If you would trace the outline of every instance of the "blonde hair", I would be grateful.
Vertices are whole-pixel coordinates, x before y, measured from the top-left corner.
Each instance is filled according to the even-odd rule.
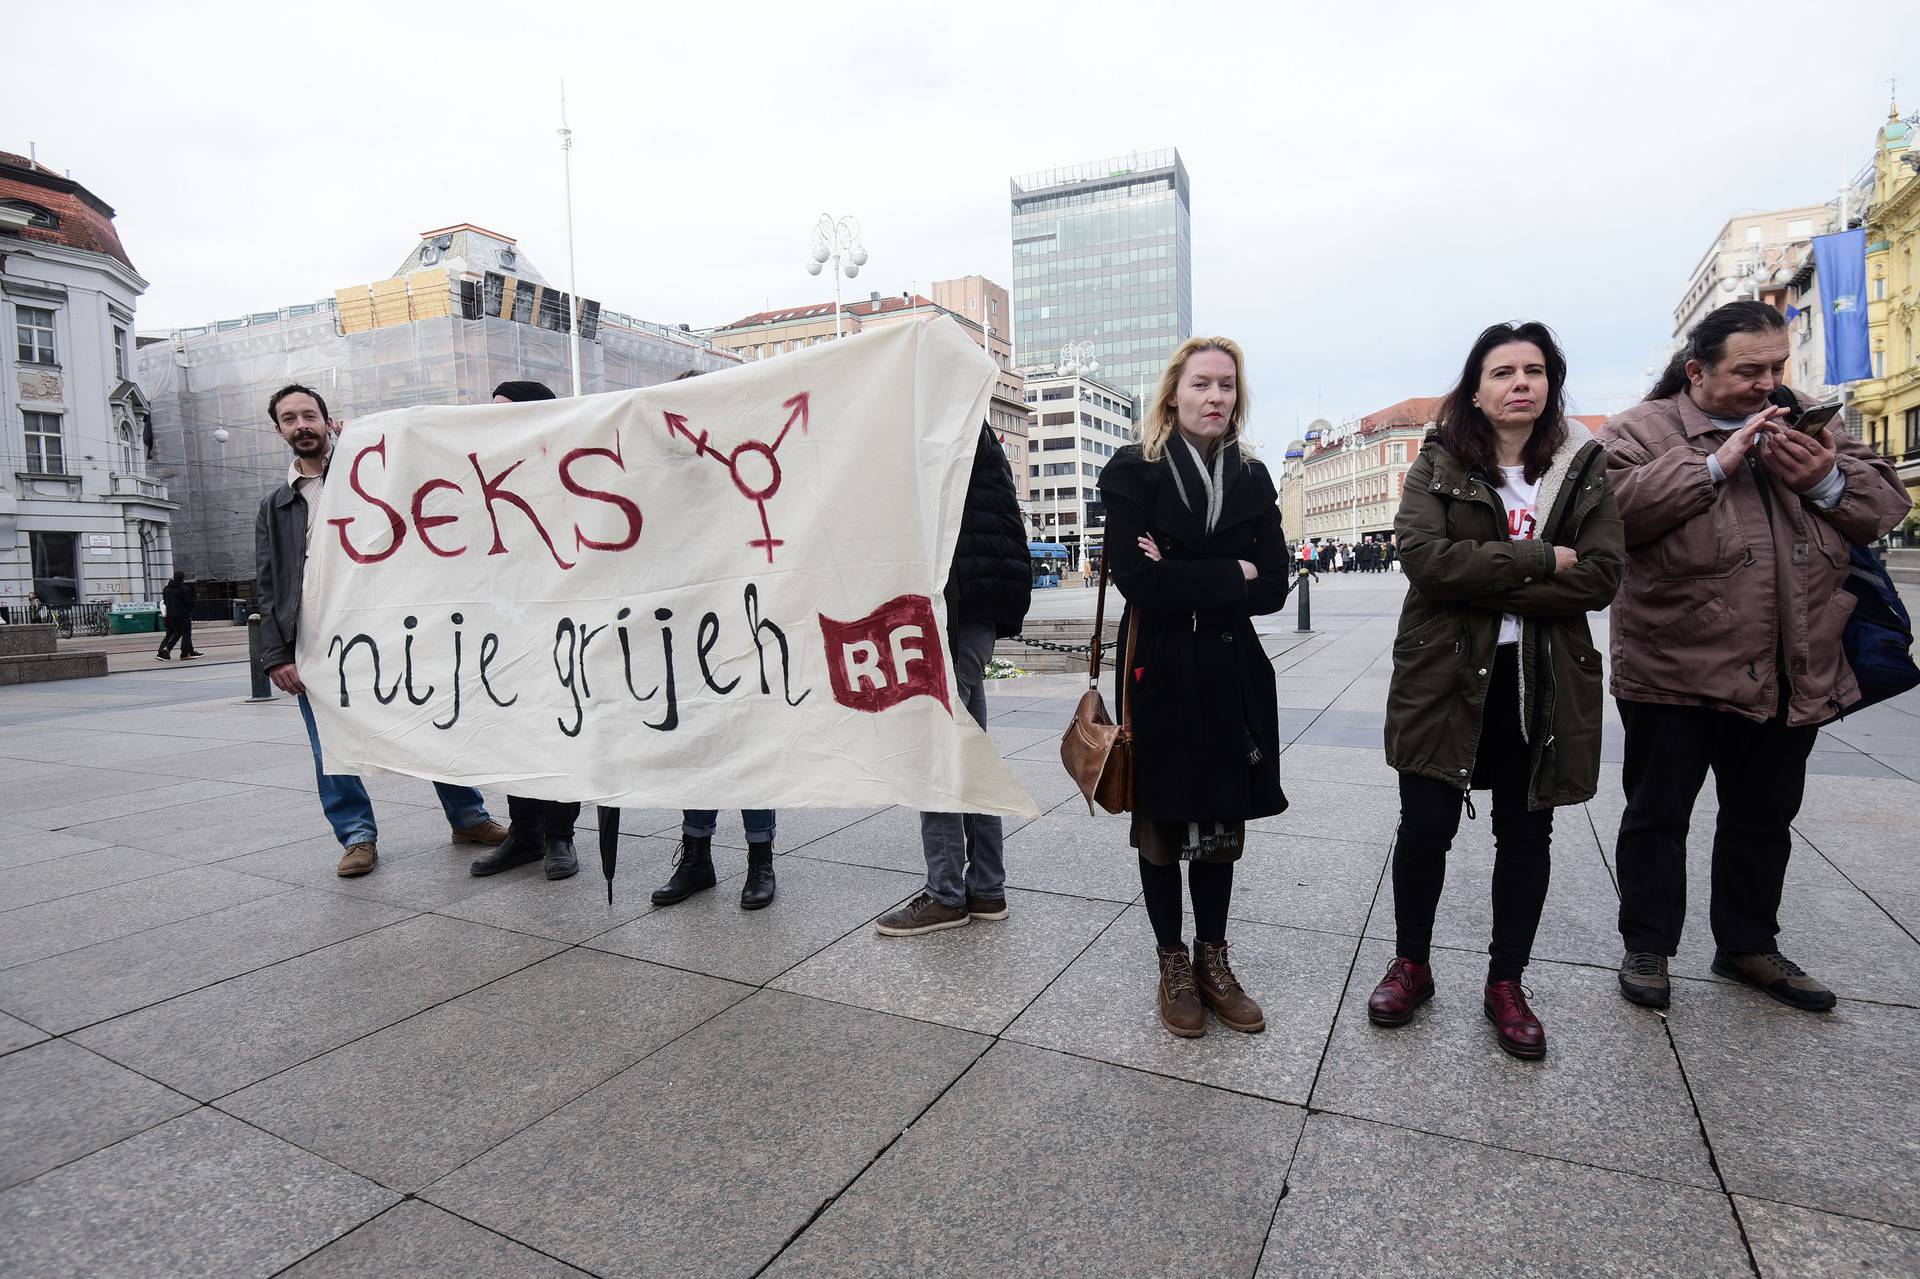
[[[1142,423],[1142,452],[1147,461],[1157,462],[1164,456],[1168,443],[1177,429],[1176,395],[1179,383],[1192,356],[1205,351],[1221,351],[1232,359],[1235,367],[1236,397],[1221,446],[1239,446],[1244,454],[1252,453],[1242,435],[1249,403],[1241,348],[1230,339],[1223,337],[1193,337],[1184,342],[1173,355],[1160,380],[1153,400],[1146,408]]]

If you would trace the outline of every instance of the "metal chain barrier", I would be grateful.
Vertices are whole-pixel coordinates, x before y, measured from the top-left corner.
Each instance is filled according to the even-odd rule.
[[[1042,640],[1032,639],[1017,635],[1010,637],[1011,641],[1048,651],[1070,654],[1091,655],[1092,649],[1091,644],[1083,645],[1064,645]]]

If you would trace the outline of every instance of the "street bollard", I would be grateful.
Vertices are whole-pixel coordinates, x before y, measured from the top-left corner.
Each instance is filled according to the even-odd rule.
[[[247,699],[249,703],[270,702],[273,698],[273,692],[262,659],[261,618],[257,612],[248,617],[248,635],[251,696]]]
[[[1310,578],[1307,570],[1303,568],[1299,570],[1297,591],[1299,600],[1296,631],[1300,633],[1311,632],[1310,593]]]

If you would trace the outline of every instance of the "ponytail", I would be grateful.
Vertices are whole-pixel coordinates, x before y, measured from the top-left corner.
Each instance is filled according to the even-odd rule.
[[[1726,304],[1711,311],[1688,333],[1686,341],[1672,357],[1643,402],[1673,398],[1689,387],[1690,381],[1686,366],[1693,360],[1709,368],[1719,362],[1731,337],[1739,333],[1766,333],[1784,330],[1787,322],[1770,304],[1752,300],[1743,300]]]

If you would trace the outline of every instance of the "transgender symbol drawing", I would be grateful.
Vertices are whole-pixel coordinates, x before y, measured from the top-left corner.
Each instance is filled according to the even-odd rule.
[[[744,441],[729,454],[722,454],[709,443],[709,433],[703,430],[695,434],[684,416],[669,412],[664,413],[670,436],[676,434],[683,436],[693,444],[698,454],[710,457],[727,467],[734,484],[742,495],[757,506],[764,536],[747,542],[750,547],[765,549],[768,564],[774,561],[774,548],[785,543],[772,535],[766,503],[777,493],[782,475],[775,453],[797,422],[803,434],[808,431],[810,394],[802,392],[785,401],[782,406],[791,412],[771,445],[757,440]]]

